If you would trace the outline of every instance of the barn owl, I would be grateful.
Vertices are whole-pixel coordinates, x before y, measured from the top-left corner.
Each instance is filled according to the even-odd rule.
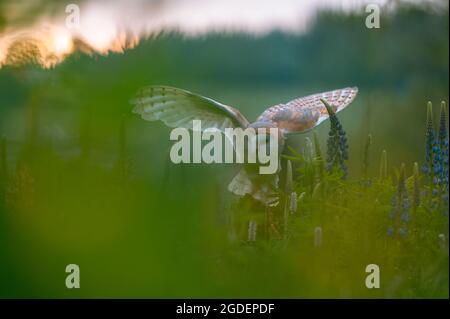
[[[335,113],[341,111],[353,101],[359,91],[355,86],[301,97],[288,102],[275,105],[268,108],[251,124],[237,109],[214,100],[182,89],[164,86],[149,86],[140,90],[131,102],[134,106],[133,112],[140,115],[143,120],[154,121],[160,120],[170,127],[180,127],[192,129],[193,120],[201,120],[202,125],[201,130],[218,130],[222,132],[227,128],[243,128],[265,129],[276,128],[280,155],[284,145],[284,140],[293,134],[304,133],[315,127],[327,119],[329,115],[327,110],[321,99],[325,100],[332,108]],[[275,206],[278,202],[278,174],[280,170],[269,176],[258,174],[257,165],[244,164],[238,174],[233,178],[228,187],[229,191],[239,196],[250,195],[257,200],[268,206]]]

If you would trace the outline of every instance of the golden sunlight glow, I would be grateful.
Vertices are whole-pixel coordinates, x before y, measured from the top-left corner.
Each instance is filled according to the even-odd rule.
[[[65,55],[70,54],[73,50],[73,42],[72,37],[70,33],[64,30],[55,30],[52,35],[53,41],[53,49],[56,55],[60,56],[61,55]]]
[[[45,67],[52,67],[76,50],[91,53],[108,54],[108,52],[119,52],[137,45],[140,39],[165,31],[176,31],[188,36],[196,36],[210,32],[244,32],[255,35],[260,35],[276,30],[294,33],[306,32],[318,10],[325,8],[348,11],[355,10],[364,10],[364,4],[370,3],[387,4],[389,0],[316,0],[312,1],[284,0],[275,1],[267,0],[159,0],[152,1],[136,0],[113,0],[109,1],[87,0],[80,3],[80,25],[76,28],[68,28],[65,20],[67,16],[65,8],[61,8],[61,13],[56,16],[45,13],[39,13],[39,19],[27,26],[6,22],[6,26],[0,33],[0,67],[7,64],[16,65],[28,63],[35,63]],[[17,5],[12,8],[10,17],[20,16],[21,6]]]

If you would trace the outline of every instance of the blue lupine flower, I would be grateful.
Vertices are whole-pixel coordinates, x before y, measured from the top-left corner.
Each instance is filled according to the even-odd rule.
[[[391,219],[395,219],[395,218],[397,214],[397,209],[396,207],[392,207],[391,213],[390,216]]]
[[[446,110],[446,106],[445,102],[441,102],[440,118],[440,122],[438,136],[438,142],[440,150],[439,154],[440,168],[439,174],[441,181],[442,185],[448,193],[449,187],[448,183],[449,169],[449,145],[447,128],[447,124],[446,117],[447,119]]]
[[[399,232],[400,236],[405,237],[408,235],[408,231],[406,227],[401,227],[399,230]]]
[[[410,208],[410,204],[408,192],[406,186],[406,179],[405,166],[406,165],[402,164],[400,172],[399,180],[396,193],[394,195],[391,200],[391,212],[390,217],[392,221],[392,225],[388,229],[388,235],[391,234],[393,235],[395,230],[395,225],[400,225],[399,234],[403,237],[407,236],[407,224],[410,220],[410,216],[409,212]],[[400,210],[400,217],[398,220],[398,214]]]
[[[404,210],[408,210],[410,207],[408,197],[405,197],[403,200],[402,206]]]
[[[327,141],[327,169],[330,173],[336,168],[340,169],[343,178],[346,178],[348,174],[348,168],[345,162],[349,158],[348,151],[348,141],[344,130],[335,113],[332,109],[330,105],[324,100],[321,101],[326,107],[330,117],[330,126],[329,137]]]
[[[430,174],[432,170],[433,166],[433,158],[434,150],[433,148],[435,145],[436,140],[434,131],[433,118],[432,106],[431,102],[428,102],[427,109],[427,115],[426,138],[426,153],[425,162],[423,166],[423,169],[424,173]]]
[[[439,129],[436,133],[434,130],[432,108],[431,102],[429,102],[427,108],[426,148],[425,161],[422,168],[423,172],[428,176],[428,180],[431,185],[431,195],[433,199],[429,204],[431,209],[435,209],[441,207],[440,203],[441,199],[443,202],[448,204],[448,196],[443,196],[449,192],[449,142],[448,140],[446,106],[445,102],[441,103],[439,126]],[[449,208],[443,207],[445,211]]]
[[[409,222],[409,214],[406,212],[404,212],[401,216],[401,220],[404,222]]]
[[[394,234],[394,230],[393,226],[390,226],[387,231],[387,235],[389,236],[393,236]]]

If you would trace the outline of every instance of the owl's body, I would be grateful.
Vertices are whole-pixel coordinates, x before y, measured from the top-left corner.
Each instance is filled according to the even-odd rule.
[[[226,128],[278,128],[279,150],[280,155],[284,144],[284,139],[293,134],[303,133],[317,126],[329,117],[327,109],[321,100],[325,100],[332,108],[334,112],[339,112],[351,103],[359,92],[356,87],[348,88],[321,93],[295,99],[284,104],[279,104],[268,108],[257,118],[255,122],[251,123],[236,109],[213,100],[187,91],[175,88],[162,86],[151,86],[141,90],[132,102],[135,106],[133,112],[139,114],[144,119],[150,121],[160,120],[170,127],[180,127],[192,129],[192,120],[202,120],[202,130],[215,129],[222,131]],[[239,196],[249,195],[267,205],[276,205],[277,201],[278,175],[279,170],[274,174],[269,176],[259,175],[256,169],[257,165],[253,164],[245,164],[241,170],[231,182],[228,188],[231,192]]]

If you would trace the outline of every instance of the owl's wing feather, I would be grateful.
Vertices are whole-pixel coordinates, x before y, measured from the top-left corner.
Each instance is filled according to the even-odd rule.
[[[150,86],[144,88],[139,91],[131,103],[135,105],[133,112],[138,114],[144,119],[150,121],[155,121],[160,120],[170,127],[180,127],[192,129],[192,120],[201,120],[201,124],[202,130],[211,129],[216,129],[222,131],[226,128],[231,127],[247,127],[248,123],[247,119],[236,109],[213,100],[181,89],[165,86]]]
[[[358,87],[349,87],[347,88],[311,95],[295,99],[285,104],[274,105],[266,110],[258,117],[257,121],[266,121],[276,123],[278,127],[286,134],[302,133],[307,131],[318,125],[328,118],[329,116],[326,108],[320,99],[323,99],[329,103],[335,112],[339,112],[351,103],[358,93]]]

